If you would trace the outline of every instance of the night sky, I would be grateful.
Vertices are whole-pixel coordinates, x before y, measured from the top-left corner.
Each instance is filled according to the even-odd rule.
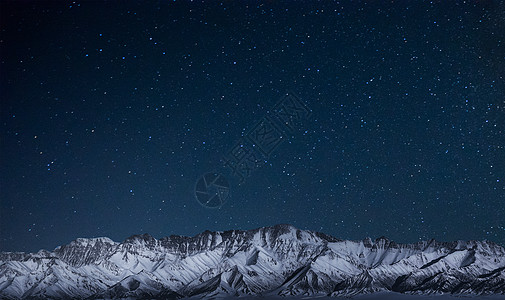
[[[147,232],[157,238],[173,234],[194,235],[205,230],[249,229],[283,223],[348,239],[385,236],[398,242],[413,242],[433,238],[444,241],[463,239],[487,239],[505,246],[505,1],[429,1],[255,2],[196,2],[174,1],[152,2],[1,2],[0,39],[0,251],[37,251],[42,248],[50,250],[77,238],[106,236],[120,242],[130,235]],[[256,161],[255,168],[240,185],[238,177],[226,163],[225,157],[266,116],[273,116],[273,108],[287,92],[296,96],[311,112],[311,116],[299,121],[272,152]],[[199,177],[208,172],[219,172],[230,184],[230,196],[219,209],[204,208],[195,198],[194,189]]]

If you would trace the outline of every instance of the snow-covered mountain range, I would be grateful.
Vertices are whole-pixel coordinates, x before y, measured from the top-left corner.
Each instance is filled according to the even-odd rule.
[[[487,294],[505,294],[505,249],[489,241],[473,241],[439,242],[433,240],[409,244],[398,244],[383,237],[375,240],[368,239],[357,241],[340,240],[322,233],[297,229],[289,225],[278,225],[245,231],[204,232],[193,237],[171,236],[158,240],[147,234],[133,236],[120,243],[104,238],[78,239],[51,252],[43,250],[32,254],[6,252],[0,253],[0,299],[176,299],[184,297],[222,297],[249,295],[310,295],[351,296],[360,294],[390,291],[409,294],[442,293],[482,295]]]

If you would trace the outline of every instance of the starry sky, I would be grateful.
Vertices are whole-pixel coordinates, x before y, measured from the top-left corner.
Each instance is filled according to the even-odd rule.
[[[205,230],[249,229],[286,222],[300,228],[320,231],[344,239],[386,236],[398,242],[413,242],[433,238],[444,241],[463,239],[487,239],[505,246],[505,1],[369,1],[311,2],[275,1],[178,1],[134,2],[0,2],[0,251],[34,251],[50,249],[80,237],[106,236],[120,242],[130,235],[147,232],[157,238],[173,234],[194,235]],[[299,97],[311,111],[310,117],[298,123],[296,129],[284,135],[281,143],[239,184],[223,158],[288,92]],[[230,196],[219,209],[207,209],[196,201],[194,191],[197,178],[208,172],[220,172],[230,183]]]

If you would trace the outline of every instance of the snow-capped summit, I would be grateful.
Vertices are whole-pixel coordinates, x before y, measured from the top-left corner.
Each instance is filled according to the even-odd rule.
[[[251,295],[327,295],[334,296],[381,292],[419,293],[488,294],[505,294],[505,249],[489,241],[471,241],[439,242],[432,240],[409,244],[399,244],[384,237],[373,240],[369,238],[359,241],[340,240],[322,233],[298,229],[290,225],[284,224],[244,231],[234,230],[219,232],[205,231],[193,237],[172,235],[158,240],[148,234],[134,235],[119,243],[106,238],[78,239],[51,252],[42,250],[35,254],[0,252],[0,299],[45,298],[61,299],[74,298],[105,299],[140,298],[174,299],[191,296],[208,297]]]

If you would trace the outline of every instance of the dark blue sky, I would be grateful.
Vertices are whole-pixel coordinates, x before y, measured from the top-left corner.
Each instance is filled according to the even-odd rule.
[[[425,1],[260,2],[103,2],[1,2],[0,61],[1,124],[0,139],[0,251],[36,251],[42,248],[51,249],[79,237],[107,236],[119,242],[132,234],[148,232],[157,238],[173,234],[193,235],[205,230],[247,229],[287,222],[299,228],[317,230],[345,239],[386,236],[400,243],[432,238],[441,240],[488,239],[505,245],[505,6],[503,1],[429,2]],[[223,156],[270,111],[288,90],[299,96],[312,111],[311,118],[300,123],[240,186],[223,165]],[[231,196],[220,209],[206,209],[196,201],[193,192],[197,178],[210,170],[224,173],[231,186]]]

